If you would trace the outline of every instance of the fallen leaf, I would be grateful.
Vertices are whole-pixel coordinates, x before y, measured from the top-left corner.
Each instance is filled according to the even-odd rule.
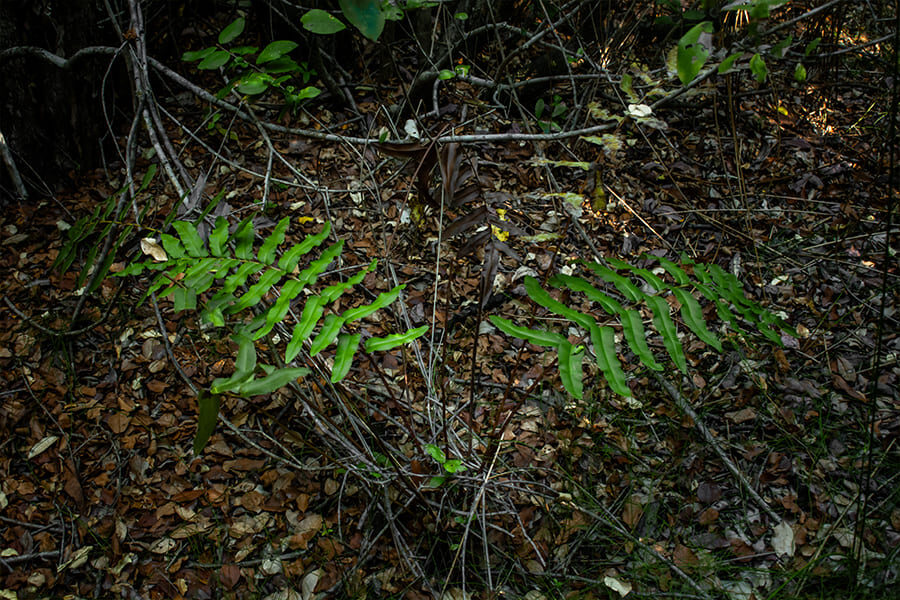
[[[786,556],[790,557],[794,555],[795,551],[795,546],[794,533],[790,524],[785,521],[783,521],[773,529],[772,546],[775,553],[779,556]]]

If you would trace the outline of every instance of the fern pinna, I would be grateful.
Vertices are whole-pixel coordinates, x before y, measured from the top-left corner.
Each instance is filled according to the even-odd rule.
[[[249,318],[231,325],[231,339],[239,345],[234,374],[213,381],[210,391],[213,398],[224,392],[247,396],[269,393],[309,373],[309,369],[297,366],[276,367],[257,363],[255,341],[265,336],[284,319],[305,288],[312,286],[329,265],[342,254],[343,240],[332,244],[299,273],[294,274],[302,258],[325,241],[331,230],[327,222],[322,231],[280,252],[290,220],[283,218],[254,252],[255,232],[251,218],[244,219],[230,235],[228,220],[219,216],[205,243],[193,222],[175,221],[172,225],[178,235],[161,234],[159,243],[149,237],[141,241],[142,250],[153,259],[133,263],[116,275],[136,275],[146,270],[158,271],[142,300],[161,289],[160,297],[172,296],[175,311],[198,309],[198,297],[208,296],[200,309],[201,320],[218,327],[226,327],[226,318],[257,307]],[[371,303],[323,316],[326,308],[350,288],[362,282],[365,275],[377,266],[375,260],[346,281],[323,288],[320,293],[307,295],[302,311],[284,351],[284,364],[290,366],[310,338],[309,355],[314,356],[338,340],[331,375],[331,382],[341,381],[348,373],[361,340],[361,334],[340,333],[344,326],[361,319],[392,303],[404,288],[402,284],[377,296]],[[368,352],[387,350],[414,340],[427,330],[427,325],[398,334],[366,339],[364,349]],[[208,422],[210,410],[214,424],[218,403],[202,402],[211,396],[201,395],[201,423]],[[280,285],[276,300],[269,305],[260,302]],[[313,333],[319,323],[318,333],[313,337]]]
[[[630,303],[647,305],[652,315],[652,322],[670,358],[682,372],[687,372],[687,364],[676,325],[670,314],[670,304],[662,294],[669,291],[680,306],[681,319],[697,337],[718,352],[722,352],[721,342],[709,329],[700,304],[692,293],[693,289],[714,304],[719,318],[737,332],[742,331],[735,312],[768,340],[781,345],[779,330],[796,337],[796,332],[779,319],[746,297],[737,278],[716,265],[695,263],[683,257],[683,264],[691,266],[695,279],[690,277],[685,269],[674,262],[661,257],[645,255],[641,258],[658,262],[656,273],[615,258],[606,258],[607,266],[587,261],[578,261],[590,272],[615,288],[620,296]],[[625,397],[632,396],[626,377],[616,351],[615,331],[612,327],[599,325],[593,317],[578,311],[555,299],[532,277],[526,277],[523,285],[530,299],[552,312],[567,319],[588,332],[598,367],[615,393]],[[643,365],[658,372],[664,369],[650,350],[641,312],[634,308],[628,308],[584,278],[560,273],[549,279],[550,285],[583,295],[621,323],[624,340]],[[558,354],[560,377],[565,388],[572,396],[580,399],[583,395],[582,370],[584,347],[574,345],[562,334],[516,326],[509,319],[491,315],[490,321],[505,333],[540,346],[555,348]],[[631,278],[632,274],[641,280],[640,288]],[[667,273],[672,283],[660,276]]]

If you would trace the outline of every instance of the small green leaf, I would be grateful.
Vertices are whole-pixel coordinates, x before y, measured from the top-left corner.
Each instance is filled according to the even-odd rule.
[[[252,215],[243,220],[237,227],[232,237],[235,243],[235,256],[240,259],[249,260],[253,259],[252,247],[255,236],[255,233],[252,221]]]
[[[612,390],[623,397],[631,397],[631,391],[627,384],[627,379],[623,371],[616,352],[614,330],[610,327],[605,326],[601,327],[595,327],[592,333],[592,341],[595,346],[595,352],[598,365],[609,383]]]
[[[768,72],[764,59],[757,53],[750,59],[750,69],[759,83],[763,83],[766,79]]]
[[[301,24],[307,30],[313,33],[323,35],[330,35],[339,32],[347,27],[341,21],[324,10],[318,9],[313,9],[306,12],[301,18]]]
[[[564,343],[568,343],[565,337],[557,333],[546,331],[534,330],[513,325],[511,321],[497,316],[493,315],[489,317],[490,322],[506,334],[519,338],[539,346],[552,347],[558,347]]]
[[[687,325],[700,339],[720,352],[722,351],[721,342],[708,329],[700,306],[696,299],[688,292],[681,288],[673,288],[672,292],[681,305],[681,311],[682,317]]]
[[[338,334],[343,323],[342,318],[334,314],[328,314],[325,318],[321,329],[319,333],[314,339],[311,345],[310,352],[310,356],[314,356],[320,352],[334,341]]]
[[[437,446],[433,444],[427,444],[423,447],[429,455],[436,461],[441,464],[445,464],[447,460],[445,454],[442,449]]]
[[[218,43],[222,45],[228,44],[236,38],[243,32],[245,25],[245,18],[239,17],[223,29],[218,36]]]
[[[373,337],[366,340],[364,347],[367,353],[389,350],[412,341],[425,333],[430,328],[427,325],[411,329],[404,333],[400,334],[393,334],[383,337]]]
[[[582,399],[583,395],[583,382],[582,361],[584,357],[584,348],[582,347],[575,349],[572,344],[567,341],[558,346],[558,360],[561,379],[564,387],[570,395],[577,399]]]
[[[442,464],[445,471],[450,474],[453,474],[464,471],[467,469],[460,459],[450,459]]]
[[[289,40],[280,40],[272,42],[265,47],[256,59],[256,64],[261,65],[275,60],[289,53],[299,46],[297,43]]]
[[[260,262],[270,265],[274,263],[276,250],[279,245],[284,241],[286,231],[290,222],[290,217],[283,217],[275,227],[270,235],[265,239],[258,252],[257,257]]]
[[[393,302],[398,296],[400,292],[405,288],[405,284],[400,284],[389,291],[380,294],[372,303],[351,309],[346,310],[342,315],[343,322],[348,324],[356,320],[362,319]]]
[[[314,248],[320,245],[328,236],[331,230],[330,223],[327,222],[320,233],[306,236],[302,242],[292,247],[286,252],[282,256],[278,263],[278,267],[283,270],[290,272],[295,268],[298,263],[300,258]]]
[[[352,364],[353,358],[360,343],[361,335],[359,334],[348,335],[344,334],[339,337],[338,344],[334,361],[331,378],[332,383],[336,383],[342,380],[348,373]]]
[[[215,46],[211,46],[201,50],[185,52],[182,56],[181,60],[185,62],[191,62],[204,59],[212,54],[217,50]]]
[[[797,63],[795,68],[794,75],[795,80],[799,83],[803,83],[807,78],[807,73],[806,69],[802,63]]]
[[[202,390],[198,392],[198,405],[199,409],[198,424],[193,444],[193,451],[195,456],[199,456],[213,432],[218,418],[218,413],[220,405],[220,396],[215,394],[210,394]]]
[[[257,358],[255,346],[252,340],[247,337],[236,339],[239,345],[238,355],[235,364],[236,373],[251,373],[255,370]]]
[[[222,257],[225,253],[228,235],[229,226],[227,220],[221,216],[217,216],[214,227],[209,237],[209,242],[210,252],[213,256]]]
[[[687,373],[687,366],[680,340],[678,339],[677,330],[673,321],[669,313],[669,306],[665,299],[655,296],[647,296],[646,300],[650,307],[653,313],[653,322],[655,327],[662,337],[665,348],[676,365],[682,372]]]
[[[286,349],[285,362],[290,363],[299,353],[305,340],[309,338],[316,324],[319,320],[324,312],[323,301],[321,297],[317,296],[312,296],[307,301],[299,321],[294,328],[291,339]]]
[[[457,74],[453,71],[444,69],[439,71],[438,76],[439,80],[448,80],[454,78]]]
[[[720,75],[728,73],[734,70],[734,64],[737,59],[741,56],[741,53],[736,53],[729,56],[723,60],[720,64],[718,68],[718,72]]]
[[[274,370],[273,372],[262,378],[254,379],[240,385],[236,392],[243,396],[252,396],[270,393],[310,373],[309,369],[301,367],[287,368]]]

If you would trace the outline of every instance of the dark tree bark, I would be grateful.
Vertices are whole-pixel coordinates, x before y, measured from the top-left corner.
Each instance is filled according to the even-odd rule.
[[[121,68],[112,70],[104,88],[102,83],[111,57],[99,55],[75,62],[71,68],[61,69],[36,56],[14,56],[0,63],[0,127],[27,188],[32,192],[47,194],[69,179],[73,172],[99,166],[104,157],[100,144],[108,143],[105,158],[111,161],[112,137],[104,117],[102,103],[105,97],[109,118],[115,122],[115,82],[128,81],[111,75],[124,73]],[[115,34],[109,26],[102,0],[3,0],[0,4],[0,51],[19,46],[36,46],[66,59],[84,47],[98,45],[118,45]],[[14,193],[6,166],[0,166],[0,197],[10,197]]]

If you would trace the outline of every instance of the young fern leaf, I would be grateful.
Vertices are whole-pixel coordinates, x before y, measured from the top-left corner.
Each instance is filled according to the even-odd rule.
[[[246,396],[270,393],[310,373],[308,368],[289,365],[302,351],[305,342],[313,337],[308,351],[311,357],[338,341],[330,380],[336,384],[348,375],[363,334],[340,334],[343,326],[366,317],[396,300],[404,287],[400,285],[377,296],[373,302],[346,310],[341,314],[325,314],[326,307],[364,279],[377,266],[375,260],[346,281],[326,287],[320,294],[302,295],[342,253],[343,240],[332,244],[297,274],[297,267],[302,257],[321,245],[330,234],[330,226],[281,252],[290,222],[288,218],[282,219],[254,252],[255,233],[251,217],[242,221],[230,236],[228,221],[219,216],[205,243],[193,222],[175,221],[172,225],[177,235],[161,234],[161,246],[149,239],[145,251],[156,259],[130,265],[119,276],[139,274],[146,269],[157,272],[143,298],[160,289],[162,298],[171,295],[175,310],[199,310],[203,321],[224,328],[232,318],[231,339],[239,345],[234,373],[228,377],[215,379],[209,392],[215,397],[226,392]],[[285,368],[257,363],[255,341],[271,333],[275,326],[284,321],[299,298],[304,307],[285,348]],[[427,331],[427,326],[384,338],[372,338],[366,341],[366,351],[389,349],[412,341]],[[195,439],[195,452],[200,451],[211,433],[209,420],[217,407],[204,395],[200,429]],[[266,299],[276,292],[278,297],[273,302]]]
[[[770,324],[791,335],[797,334],[777,318],[744,295],[738,279],[715,265],[695,264],[685,259],[685,264],[691,264],[699,281],[693,280],[684,268],[668,259],[646,256],[658,262],[674,283],[668,282],[653,271],[635,266],[616,258],[607,259],[608,266],[586,261],[578,262],[613,288],[627,302],[646,305],[652,316],[652,322],[668,354],[679,370],[687,373],[687,362],[676,325],[670,313],[670,304],[661,294],[671,292],[680,307],[681,318],[687,328],[710,348],[718,352],[723,352],[722,343],[709,328],[701,306],[689,288],[696,288],[704,298],[713,303],[720,318],[737,331],[741,330],[732,309],[757,328],[762,335],[777,343],[781,343],[779,334]],[[575,310],[555,299],[531,276],[524,279],[525,290],[533,301],[550,311],[567,319],[589,333],[598,367],[615,393],[628,397],[631,392],[616,351],[615,331],[612,327],[599,325],[591,316]],[[627,307],[583,278],[564,274],[556,274],[550,280],[551,285],[585,295],[587,299],[600,305],[605,312],[619,319],[626,343],[644,366],[661,372],[664,368],[655,358],[650,348],[640,309]],[[539,345],[557,348],[561,380],[566,390],[577,398],[582,398],[581,365],[582,353],[560,334],[520,327],[501,317],[491,316],[490,321],[507,334]],[[657,293],[645,293],[627,275],[639,276],[645,290],[653,290]],[[627,271],[626,276],[617,271]]]

